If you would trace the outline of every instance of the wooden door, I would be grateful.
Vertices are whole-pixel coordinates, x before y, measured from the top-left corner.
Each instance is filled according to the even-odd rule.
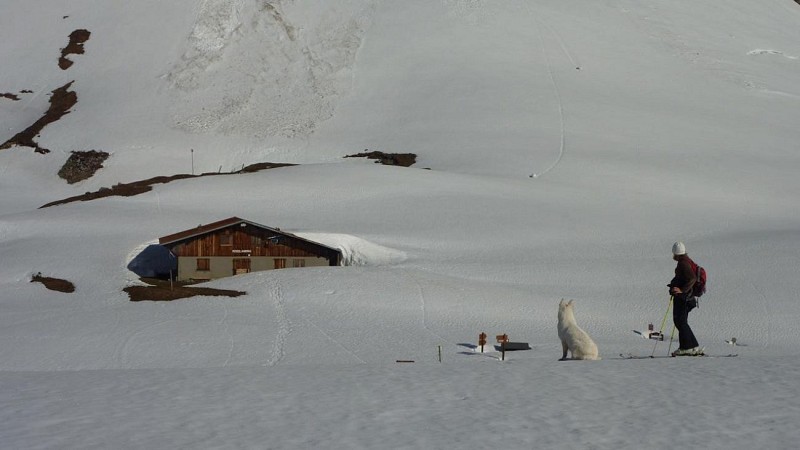
[[[247,273],[251,272],[251,259],[243,259],[237,258],[233,260],[233,274],[235,275]]]

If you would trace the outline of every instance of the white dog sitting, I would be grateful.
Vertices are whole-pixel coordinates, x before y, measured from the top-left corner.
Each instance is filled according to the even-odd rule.
[[[573,308],[573,300],[566,302],[562,299],[559,304],[558,319],[558,335],[562,343],[563,353],[561,360],[566,360],[568,351],[572,353],[572,359],[583,360],[599,360],[598,347],[588,334],[576,324]]]

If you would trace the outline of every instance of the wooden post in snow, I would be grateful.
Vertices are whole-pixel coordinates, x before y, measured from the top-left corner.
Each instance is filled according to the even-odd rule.
[[[505,359],[506,344],[508,341],[508,336],[507,334],[503,334],[501,335],[497,335],[496,338],[497,342],[500,343],[501,347],[501,360],[504,361]]]

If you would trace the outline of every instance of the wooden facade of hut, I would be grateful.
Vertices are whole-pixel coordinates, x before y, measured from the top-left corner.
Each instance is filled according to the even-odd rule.
[[[282,231],[278,228],[272,228],[236,217],[227,219],[159,238],[159,244],[169,250],[177,259],[177,281],[208,280],[256,271],[298,267],[327,266],[337,266],[341,264],[342,256],[341,251]]]

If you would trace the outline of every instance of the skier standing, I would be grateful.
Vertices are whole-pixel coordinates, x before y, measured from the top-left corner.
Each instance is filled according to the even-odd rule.
[[[697,301],[692,294],[692,289],[697,279],[696,275],[693,269],[695,265],[686,253],[685,245],[681,242],[675,242],[672,247],[673,259],[678,262],[675,271],[675,276],[669,284],[670,293],[673,297],[673,322],[679,333],[679,348],[671,355],[676,356],[695,356],[703,354],[703,350],[699,345],[691,328],[688,323],[688,313],[697,306]]]

